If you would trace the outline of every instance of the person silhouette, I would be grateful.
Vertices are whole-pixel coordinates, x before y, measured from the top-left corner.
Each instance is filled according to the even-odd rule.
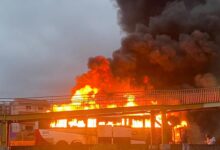
[[[212,145],[216,143],[216,140],[214,136],[211,137],[209,134],[206,134],[206,144],[211,145]]]

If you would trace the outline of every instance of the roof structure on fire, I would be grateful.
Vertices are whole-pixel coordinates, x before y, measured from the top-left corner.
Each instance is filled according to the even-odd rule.
[[[172,90],[166,91],[168,90],[161,91],[155,90],[153,91],[143,92],[139,99],[135,100],[139,105],[133,106],[132,107],[128,106],[120,106],[113,108],[109,108],[102,106],[102,107],[86,110],[83,107],[80,109],[72,111],[58,112],[37,113],[33,114],[4,115],[0,115],[0,121],[8,121],[15,122],[35,120],[48,119],[57,119],[77,117],[84,117],[113,116],[111,115],[118,116],[122,115],[131,114],[144,113],[153,111],[160,112],[162,111],[169,112],[185,111],[203,109],[220,108],[220,88],[209,88],[207,89],[200,89],[176,90]],[[153,100],[157,100],[157,104],[147,103]],[[116,102],[124,101],[120,97]],[[107,101],[104,98],[103,101]],[[100,104],[101,100],[99,99]],[[88,104],[90,103],[85,103]]]

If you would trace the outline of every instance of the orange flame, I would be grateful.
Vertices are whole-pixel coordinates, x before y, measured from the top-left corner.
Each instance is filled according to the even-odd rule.
[[[180,128],[187,127],[188,124],[187,123],[184,119],[183,121],[181,121],[180,125],[177,125],[173,128],[177,129]]]
[[[67,128],[67,119],[60,119],[61,120],[57,120],[55,123],[55,121],[50,123],[50,127],[55,128],[55,127],[60,128]]]
[[[181,135],[184,130],[186,130],[186,129],[188,125],[186,121],[184,119],[183,122],[182,120],[180,124],[175,126],[173,129],[173,133],[172,140],[176,143],[180,143],[181,141]]]
[[[99,108],[99,106],[94,100],[95,97],[99,90],[96,88],[92,88],[88,85],[86,85],[86,86],[76,91],[72,97],[71,100],[72,103],[68,104],[57,105],[53,105],[52,111],[54,112],[71,111],[82,109],[86,110],[91,109],[95,109]],[[52,122],[50,123],[50,127],[54,128],[56,127],[60,128],[73,127],[85,127],[85,123],[82,121],[78,121],[75,119],[71,119],[73,120],[69,121],[66,119],[62,119],[60,120],[55,121],[57,122]],[[94,126],[94,121],[88,119],[88,126]],[[93,125],[90,125],[90,122],[93,122]]]
[[[127,103],[123,106],[128,107],[138,106],[137,105],[135,102],[135,96],[133,95],[125,95],[126,98],[127,96]]]
[[[95,98],[95,96],[98,92],[99,90],[96,88],[92,88],[88,85],[84,86],[86,87],[80,89],[76,91],[74,95],[73,95],[71,99],[72,103],[76,105],[80,105],[84,102],[89,100],[90,96],[92,98]],[[89,94],[90,94],[92,95],[89,96]]]
[[[133,128],[151,128],[151,120],[149,119],[142,119],[122,118],[120,122],[104,121],[97,122],[97,118],[88,118],[85,123],[85,120],[78,120],[75,118],[71,120],[66,119],[62,119],[55,121],[51,122],[50,125],[51,128],[57,128],[78,127],[85,127],[94,128],[98,126],[96,125],[103,125],[122,126],[129,126]],[[96,95],[99,91],[99,89],[86,85],[86,86],[80,89],[75,92],[71,99],[71,104],[53,105],[53,110],[51,110],[55,112],[68,111],[72,111],[82,109],[86,110],[91,109],[99,109],[101,104],[97,104],[95,100]],[[127,99],[127,102],[122,106],[127,107],[131,107],[138,106],[137,102],[136,104],[135,96],[131,94],[127,94],[123,97]],[[155,125],[153,125],[157,128],[161,128],[162,120],[162,118],[161,114],[159,114],[155,116]],[[179,128],[187,126],[187,122],[186,121],[182,121],[180,125],[175,126],[174,128]],[[110,108],[114,108],[118,107],[118,105],[113,103],[114,104],[109,104],[105,107]],[[150,114],[142,113],[144,114],[136,114],[136,116],[148,116],[148,118]],[[152,105],[156,105],[158,104],[156,100],[152,100],[151,103]],[[169,121],[168,123],[170,126],[172,125]]]

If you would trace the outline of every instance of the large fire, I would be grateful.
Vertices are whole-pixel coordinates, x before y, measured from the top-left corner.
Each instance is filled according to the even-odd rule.
[[[97,121],[97,118],[77,119],[78,118],[66,119],[62,119],[51,122],[50,125],[51,128],[68,128],[75,127],[82,128],[86,127],[90,128],[94,128],[98,126],[104,125],[119,126],[129,126],[133,128],[151,128],[151,126],[150,113],[145,113],[143,114],[134,114],[123,117],[122,116],[120,120],[114,121],[109,120],[101,121]],[[86,86],[76,91],[73,95],[71,99],[71,104],[54,105],[52,111],[54,112],[69,111],[80,110],[99,109],[102,104],[97,102],[96,102],[95,98],[99,91],[99,89],[86,85]],[[125,94],[123,97],[126,99],[125,104],[124,102],[123,107],[131,107],[138,106],[138,104],[135,99],[135,96],[131,94]],[[162,121],[162,117],[160,113],[155,116],[155,128],[161,128]],[[180,124],[173,126],[174,130],[178,130],[180,128],[188,126],[186,121],[182,121]],[[115,108],[120,106],[123,104],[111,103],[105,105],[106,108]],[[157,105],[157,102],[158,101],[154,100],[150,102],[153,105]],[[172,126],[172,125],[169,121],[167,125]],[[136,116],[136,118],[134,117],[132,116]]]
[[[83,109],[87,110],[90,109],[95,109],[99,108],[99,105],[92,99],[94,99],[96,94],[98,93],[98,89],[96,88],[92,88],[88,85],[85,86],[85,87],[78,90],[75,93],[72,97],[71,100],[72,103],[68,104],[63,104],[59,106],[57,105],[53,105],[52,111],[55,112],[67,111],[71,111]]]

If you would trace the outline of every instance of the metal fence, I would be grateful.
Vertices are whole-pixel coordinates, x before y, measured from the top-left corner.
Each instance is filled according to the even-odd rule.
[[[72,105],[81,103],[80,104],[78,108],[77,105],[75,105],[77,109],[95,108],[99,108],[120,107],[142,106],[157,105],[175,105],[196,104],[213,103],[220,102],[220,88],[205,88],[201,89],[192,89],[170,90],[154,90],[140,91],[128,92],[118,93],[114,93],[107,95],[97,95],[97,96],[93,98],[89,96],[86,95],[82,97],[75,97],[74,101],[69,101]],[[53,99],[53,100],[49,102],[52,102],[52,104],[56,104],[57,101]]]
[[[204,88],[200,89],[191,89],[169,90],[152,90],[138,91],[120,92],[116,93],[98,94],[96,96],[90,95],[85,95],[77,96],[71,101],[71,95],[63,96],[56,96],[36,97],[20,98],[16,98],[16,100],[20,99],[24,99],[28,101],[31,100],[44,100],[48,103],[52,110],[55,105],[58,107],[66,107],[67,109],[74,110],[98,109],[102,108],[121,107],[141,106],[160,105],[173,105],[194,104],[198,104],[211,103],[220,102],[220,88]],[[0,101],[0,105],[9,105],[10,107],[10,102],[6,100],[7,101]],[[5,106],[1,108],[6,108]],[[0,112],[1,114],[1,109]]]

